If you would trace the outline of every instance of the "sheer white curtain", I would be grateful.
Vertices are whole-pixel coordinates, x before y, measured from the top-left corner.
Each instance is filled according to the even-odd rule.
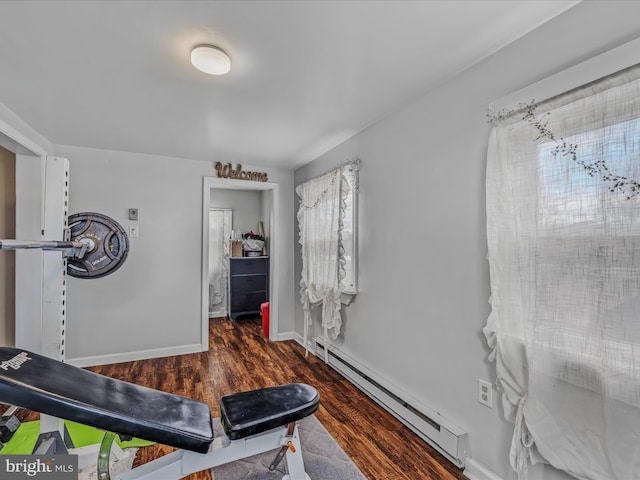
[[[496,362],[497,388],[501,391],[505,415],[515,425],[510,458],[512,467],[525,479],[528,463],[546,462],[583,480],[625,480],[640,478],[640,203],[635,180],[640,180],[640,81],[637,67],[540,104],[534,113],[555,138],[576,145],[575,158],[554,150],[558,143],[543,135],[516,113],[496,124],[491,132],[487,169],[487,220],[492,312],[484,331],[492,350],[490,358]]]
[[[229,254],[228,249],[228,243],[231,235],[232,215],[232,211],[228,209],[211,209],[209,212],[209,316],[222,316],[227,314],[226,302],[227,298],[228,258]]]
[[[341,313],[341,280],[344,276],[344,249],[342,245],[341,232],[344,224],[345,206],[345,198],[349,191],[349,184],[343,175],[343,167],[301,184],[295,190],[301,200],[297,216],[299,225],[299,240],[301,245],[303,266],[300,284],[300,293],[304,314],[304,342],[307,346],[308,332],[311,321],[310,311],[312,307],[322,305],[322,325],[325,337],[329,336],[334,339],[339,335],[342,324]]]

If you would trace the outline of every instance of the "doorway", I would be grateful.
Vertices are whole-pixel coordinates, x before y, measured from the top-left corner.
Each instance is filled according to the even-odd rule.
[[[0,238],[15,238],[15,231],[16,217],[15,213],[16,193],[16,155],[0,145]],[[4,305],[0,312],[0,345],[14,345],[15,325],[15,252],[8,251],[0,253],[0,305]]]
[[[279,183],[258,182],[230,179],[225,179],[210,177],[203,177],[203,230],[202,299],[202,339],[208,338],[209,312],[209,284],[210,242],[209,213],[211,209],[215,209],[216,205],[211,205],[211,196],[212,190],[236,190],[254,192],[259,191],[263,193],[262,203],[263,207],[261,213],[268,236],[269,278],[269,293],[270,313],[269,338],[273,340],[277,337],[278,329],[278,309],[279,287],[278,250],[279,202]]]

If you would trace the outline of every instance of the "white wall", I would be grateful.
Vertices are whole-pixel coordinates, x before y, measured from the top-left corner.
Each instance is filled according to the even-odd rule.
[[[67,357],[70,361],[84,365],[194,351],[201,343],[201,293],[203,176],[216,177],[213,163],[175,158],[65,146],[55,146],[56,155],[67,157],[70,162],[70,213],[93,211],[109,215],[129,230],[128,207],[139,208],[139,238],[130,238],[130,252],[123,266],[112,274],[98,279],[68,279],[67,334]],[[281,333],[293,330],[293,262],[285,260],[279,267],[281,292],[279,303]],[[280,258],[291,258],[293,230],[293,214],[290,202],[280,201]],[[281,196],[288,199],[293,195],[293,173],[288,171],[262,168],[269,174],[270,181],[279,184]]]
[[[488,349],[482,331],[490,310],[485,218],[485,158],[489,128],[486,117],[489,102],[640,35],[640,2],[583,2],[569,11],[371,127],[296,172],[294,181],[297,185],[352,157],[361,158],[359,218],[359,293],[353,303],[344,309],[344,331],[336,342],[347,353],[470,433],[472,459],[504,479],[517,478],[509,466],[508,455],[513,427],[504,420],[501,406],[488,409],[477,402],[478,378],[495,380],[495,367],[487,361]],[[534,468],[530,478],[566,478],[550,468]],[[302,332],[302,309],[296,301],[296,331]],[[299,248],[296,243],[296,282],[300,277]],[[320,333],[317,319],[314,328]]]
[[[211,189],[210,201],[211,208],[228,208],[233,210],[232,220],[233,222],[233,229],[240,229],[241,233],[246,233],[252,230],[256,233],[258,232],[258,221],[265,221],[262,216],[263,210],[262,202],[263,192],[259,191],[252,191],[221,189],[216,189]]]

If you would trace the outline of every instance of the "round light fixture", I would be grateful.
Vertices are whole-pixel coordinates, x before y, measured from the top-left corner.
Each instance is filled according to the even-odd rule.
[[[222,75],[228,73],[231,67],[231,61],[229,57],[224,51],[217,47],[210,45],[198,45],[191,51],[191,61],[195,68],[205,73],[213,75]]]

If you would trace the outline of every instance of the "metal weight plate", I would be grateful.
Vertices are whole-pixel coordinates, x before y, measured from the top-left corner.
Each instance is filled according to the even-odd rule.
[[[79,278],[99,278],[114,272],[122,265],[127,256],[129,248],[129,241],[126,232],[119,223],[107,216],[97,213],[86,212],[69,215],[68,224],[71,234],[71,241],[81,242],[87,245],[86,252],[82,258],[69,258],[67,262],[67,273],[71,276]]]

